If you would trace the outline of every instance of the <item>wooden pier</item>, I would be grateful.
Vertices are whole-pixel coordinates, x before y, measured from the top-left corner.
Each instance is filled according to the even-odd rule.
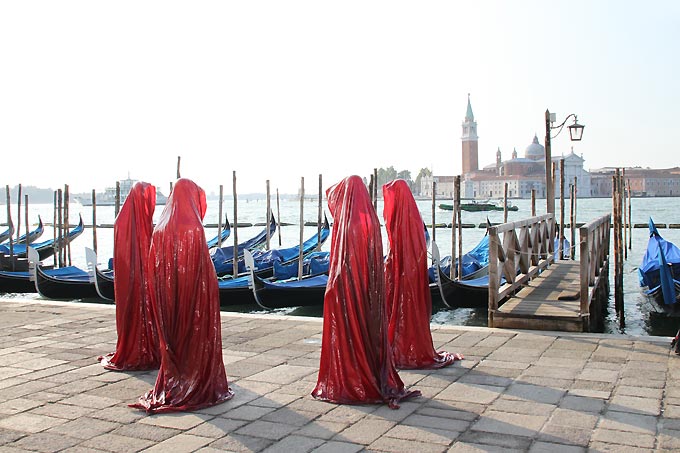
[[[521,221],[504,224],[489,228],[490,250],[489,281],[489,327],[582,332],[597,330],[602,323],[609,292],[609,244],[611,216],[607,215],[597,219],[579,228],[579,260],[555,260],[554,242],[556,228],[553,214],[548,214]]]

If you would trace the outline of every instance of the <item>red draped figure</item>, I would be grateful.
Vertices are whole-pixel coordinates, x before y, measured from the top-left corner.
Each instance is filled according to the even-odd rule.
[[[137,182],[130,191],[114,224],[114,289],[115,293],[117,341],[115,352],[99,358],[105,368],[113,370],[144,370],[158,368],[160,361],[158,338],[152,316],[149,298],[146,266],[153,227],[153,215],[156,203],[156,187],[146,182]]]
[[[152,235],[148,267],[152,310],[160,341],[161,363],[154,388],[139,399],[138,403],[131,406],[143,409],[150,413],[194,410],[214,405],[230,399],[233,395],[228,383],[222,357],[221,327],[217,278],[214,267],[210,258],[202,222],[207,207],[205,192],[190,179],[179,179],[176,183]]]
[[[332,231],[329,276],[324,302],[322,346],[318,382],[311,396],[330,402],[348,404],[387,403],[393,408],[398,408],[399,401],[410,396],[420,395],[419,391],[407,392],[394,366],[388,343],[384,285],[383,251],[380,224],[365,185],[359,176],[350,176],[328,189],[326,194],[330,211],[334,220]]]
[[[389,320],[388,337],[391,346],[395,367],[403,369],[425,369],[440,368],[451,364],[462,356],[442,352],[437,352],[434,348],[430,328],[432,306],[428,275],[427,250],[423,221],[410,189],[406,181],[399,179],[383,185],[384,213],[385,223],[389,241],[389,250],[385,266],[386,300]]]

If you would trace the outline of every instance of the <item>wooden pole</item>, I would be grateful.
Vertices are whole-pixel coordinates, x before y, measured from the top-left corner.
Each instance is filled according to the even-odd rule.
[[[223,225],[222,221],[223,215],[223,192],[224,186],[220,183],[219,190],[218,216],[218,245],[217,243],[218,248],[222,248],[222,237]]]
[[[628,235],[628,224],[630,219],[627,218],[627,210],[625,209],[626,203],[625,177],[625,167],[622,170],[622,177],[619,182],[620,186],[620,194],[622,202],[623,233],[622,251],[624,260],[627,260],[627,249],[626,245],[628,241],[627,239]]]
[[[628,248],[632,250],[632,241],[633,227],[631,219],[632,219],[631,214],[632,214],[631,203],[632,194],[631,189],[630,180],[628,180],[628,209],[629,229],[630,229]]]
[[[63,244],[63,195],[62,189],[58,189],[58,193],[57,202],[58,206],[57,210],[58,220],[58,234],[57,238],[58,246],[58,267],[64,267]]]
[[[120,211],[121,201],[120,181],[116,181],[116,190],[115,199],[114,216],[117,217]]]
[[[322,174],[319,174],[318,185],[318,205],[317,228],[317,251],[321,250],[321,239],[322,219],[323,207],[322,202],[323,198],[322,181]]]
[[[463,254],[462,247],[462,221],[461,198],[461,176],[457,174],[454,178],[456,197],[454,205],[455,210],[458,221],[457,220],[458,232],[458,279],[460,279],[462,275],[462,258]],[[455,264],[455,256],[452,256],[452,260],[453,258]]]
[[[22,189],[22,185],[18,183],[17,205],[17,226],[16,231],[17,245],[20,236],[21,222],[21,207]]]
[[[373,189],[373,199],[374,209],[377,214],[377,209],[378,189],[377,191],[378,183],[378,172],[377,168],[374,168],[373,173],[374,186]]]
[[[91,195],[92,197],[92,225],[93,245],[93,249],[96,254],[97,252],[97,230],[96,207],[96,194],[94,188]]]
[[[371,174],[369,180],[369,185],[368,189],[371,201],[371,204],[373,204],[375,210],[374,198],[373,200],[374,194],[374,190],[373,188],[375,183],[374,180],[374,176],[375,175]]]
[[[564,193],[565,177],[564,173],[565,167],[565,162],[563,157],[560,161],[560,216],[559,239],[559,244],[558,253],[559,259],[564,259],[564,235],[565,213],[565,200]]]
[[[455,276],[455,270],[453,264],[457,255],[457,225],[458,221],[457,216],[457,208],[456,201],[458,197],[458,192],[459,187],[457,187],[455,178],[454,176],[453,189],[453,207],[452,212],[451,253],[452,264],[449,269],[449,276],[452,280]]]
[[[10,263],[11,263],[10,267],[12,271],[15,271],[14,253],[13,246],[13,242],[12,233],[13,225],[11,217],[11,209],[10,205],[11,200],[10,189],[9,185],[6,185],[6,193],[7,215],[7,219],[8,227],[10,230],[9,241]]]
[[[576,177],[574,177],[574,182],[570,189],[570,253],[570,259],[573,260],[575,259],[575,246],[576,218],[575,209],[576,187]]]
[[[58,195],[58,191],[54,191],[53,216],[53,266],[56,267],[58,266],[58,250],[59,252],[57,237],[58,239],[57,232],[57,208],[58,204],[57,199]]]
[[[28,246],[30,245],[29,224],[28,213],[29,209],[28,208],[28,198],[29,198],[27,194],[26,193],[24,197],[25,203],[24,201],[25,211],[25,216],[24,214],[25,219],[26,235],[26,239],[25,243],[27,248],[26,250],[28,250]],[[28,257],[28,252],[27,255]]]
[[[437,182],[433,181],[432,186],[433,187],[431,203],[431,219],[432,239],[431,237],[432,242],[436,242],[436,235],[435,216],[436,194],[436,186]]]
[[[238,221],[237,196],[236,171],[233,171],[233,229],[233,236],[234,246],[233,245],[234,252],[233,271],[233,275],[235,278],[238,274]],[[269,224],[268,220],[267,218],[267,229]]]
[[[72,265],[71,254],[71,244],[68,235],[70,227],[69,219],[70,213],[70,194],[69,187],[66,183],[64,193],[64,207],[65,211],[64,215],[65,223],[65,262],[67,262],[70,267]]]
[[[266,226],[267,224],[266,233],[266,249],[268,250],[270,249],[271,233],[268,226],[272,215],[271,211],[270,198],[270,180],[266,180]]]
[[[278,242],[279,248],[282,244],[281,230],[280,209],[280,203],[279,190],[277,187],[276,191],[276,195],[277,215],[277,219],[278,229],[277,227],[278,235]]]
[[[298,267],[298,279],[301,279],[303,275],[303,247],[302,245],[304,241],[304,196],[305,192],[304,185],[304,177],[301,177],[300,196],[300,221],[299,236],[299,240],[300,248],[299,246]]]
[[[181,156],[177,156],[177,165],[176,178],[179,179],[181,178],[180,172],[180,168]]]
[[[531,193],[531,215],[532,217],[536,216],[536,189],[532,188]]]
[[[504,214],[504,223],[507,223],[508,219],[508,184],[506,181],[504,184],[504,200],[503,198],[504,206],[504,210],[503,208]]]

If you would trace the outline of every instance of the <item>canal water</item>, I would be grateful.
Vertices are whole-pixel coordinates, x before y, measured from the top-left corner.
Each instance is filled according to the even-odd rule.
[[[648,231],[646,227],[632,229],[631,245],[624,263],[624,283],[625,327],[620,327],[613,305],[613,264],[611,268],[610,284],[612,291],[604,332],[616,335],[623,334],[642,335],[674,336],[680,326],[680,319],[669,319],[651,313],[648,300],[640,291],[637,270],[647,246]],[[285,247],[298,244],[300,236],[300,200],[281,198],[278,204],[272,198],[271,209],[282,225],[272,238],[271,247]],[[651,216],[657,224],[680,223],[676,210],[679,198],[633,198],[631,202],[632,224],[646,224]],[[237,206],[239,243],[261,232],[266,216],[266,201],[264,196],[260,199],[239,200]],[[431,200],[417,200],[424,222],[430,226],[434,214],[435,224],[442,225],[429,233],[435,238],[442,256],[451,254],[452,212],[434,208]],[[485,326],[487,321],[487,309],[449,309],[442,305],[434,304],[432,322],[437,324]],[[494,223],[503,223],[503,211],[479,212],[462,211],[462,224],[474,224],[475,228],[463,228],[463,250],[470,250],[483,237],[485,229],[477,227],[488,219]],[[584,223],[612,212],[612,199],[578,199],[576,207],[576,224]],[[92,228],[87,228],[71,245],[72,264],[86,268],[85,247],[93,247]],[[98,227],[97,232],[99,261],[104,264],[113,253],[113,229]],[[217,199],[209,199],[206,217],[206,236],[210,238],[216,235],[217,229],[209,225],[217,225],[219,203]],[[53,222],[53,207],[47,204],[29,205],[29,224],[35,224],[40,213],[44,222]],[[93,209],[72,202],[70,209],[70,224],[76,225],[80,213],[86,225],[92,225]],[[304,202],[302,209],[305,223],[314,224],[318,219],[319,201],[311,198]],[[530,200],[512,200],[519,209],[508,213],[508,221],[525,219],[531,216]],[[97,207],[97,225],[110,225],[114,223],[114,208],[110,206]],[[321,316],[321,308],[309,309],[283,309],[276,313],[306,316]],[[680,229],[660,228],[660,233],[665,239],[680,245]],[[233,222],[233,201],[226,196],[222,212]],[[304,226],[303,236],[305,240],[316,232],[316,225]],[[565,224],[570,222],[570,202],[565,200]],[[238,311],[264,313],[250,306],[233,308]],[[545,213],[545,200],[537,200],[537,213]],[[52,237],[51,227],[47,227],[41,241]],[[158,206],[154,217],[158,218],[164,206]],[[557,221],[559,217],[560,202],[556,199]],[[382,217],[382,202],[378,201],[378,212]],[[451,203],[451,200],[437,200],[436,204]],[[233,227],[231,236],[225,245],[233,244]],[[21,231],[25,230],[23,206]],[[323,250],[330,250],[330,240],[323,246]],[[564,233],[569,240],[572,233],[568,228]],[[322,207],[324,213],[329,213],[324,200]],[[386,247],[387,235],[383,233],[383,242]],[[11,211],[16,217],[16,204]],[[21,295],[21,297],[39,297],[34,295]]]

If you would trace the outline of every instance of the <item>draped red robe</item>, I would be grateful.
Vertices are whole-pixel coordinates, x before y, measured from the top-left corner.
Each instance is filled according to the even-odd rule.
[[[114,289],[115,293],[117,341],[115,352],[99,358],[105,368],[113,370],[142,370],[159,368],[160,360],[158,338],[151,314],[146,267],[153,226],[153,215],[156,203],[156,187],[146,182],[137,182],[132,188],[121,209],[114,223]]]
[[[149,413],[194,410],[217,404],[229,399],[234,395],[228,384],[222,357],[221,327],[217,278],[208,250],[202,220],[206,211],[205,192],[190,179],[178,179],[153,232],[148,265],[152,311],[159,335],[161,355],[161,363],[154,388],[139,399],[138,403],[130,406],[144,409]]]
[[[396,367],[404,369],[423,369],[440,368],[451,364],[462,357],[444,352],[437,352],[434,348],[430,328],[432,306],[428,275],[427,248],[424,232],[423,221],[408,184],[403,180],[399,179],[383,185],[384,215],[389,242],[389,250],[385,264],[386,301],[388,310],[388,337]]]
[[[407,392],[393,364],[387,338],[387,321],[385,307],[383,252],[380,224],[363,181],[357,176],[350,176],[327,190],[328,205],[334,221],[332,230],[329,275],[324,301],[323,330],[320,364],[317,384],[311,395],[316,398],[336,403],[354,404],[369,403],[387,403],[393,408],[397,408],[400,400],[410,396],[420,395],[419,391]]]

